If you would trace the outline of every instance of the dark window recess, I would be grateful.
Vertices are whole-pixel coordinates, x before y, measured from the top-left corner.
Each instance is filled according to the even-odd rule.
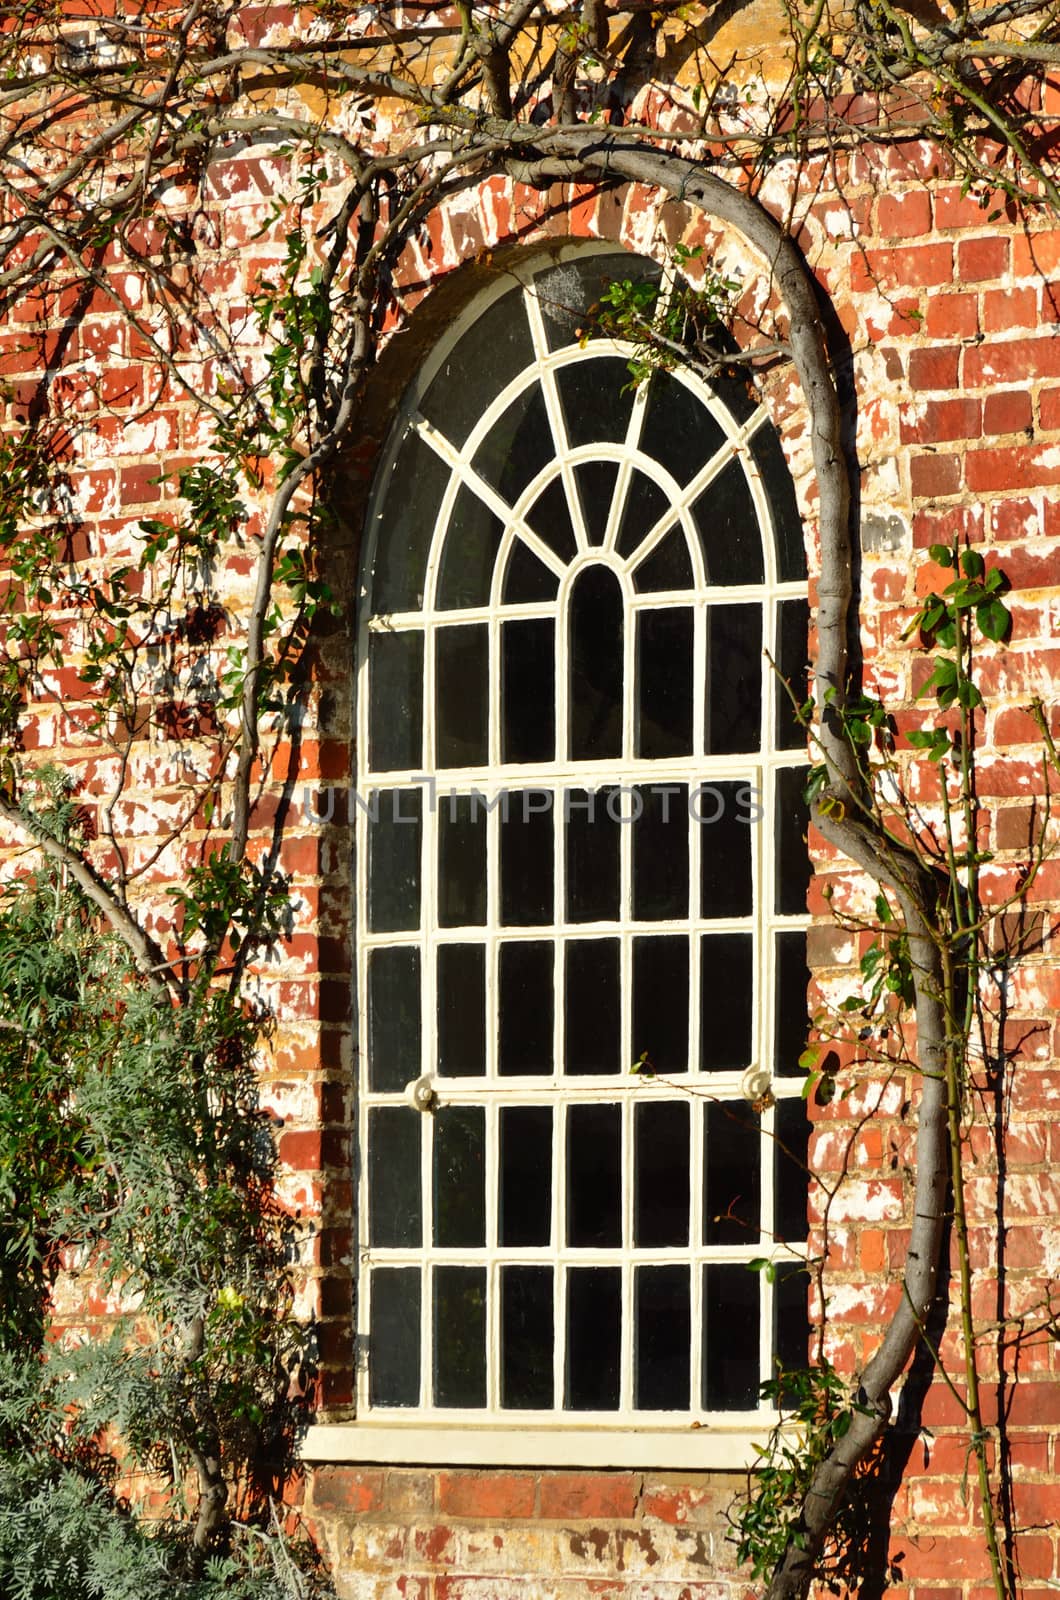
[[[427,558],[439,506],[450,477],[450,466],[415,432],[409,431],[401,444],[383,489],[379,519],[385,523],[380,529],[371,583],[372,609],[376,616],[422,609]]]
[[[808,766],[779,770],[776,775],[776,868],[777,876],[776,907],[777,913],[799,915],[805,913],[809,886],[812,873],[807,844],[809,813],[803,792],[809,775]]]
[[[591,544],[599,545],[603,542],[610,514],[618,472],[618,464],[613,462],[591,461],[575,466],[574,473],[586,534]]]
[[[535,382],[513,401],[494,425],[476,453],[473,462],[474,469],[512,506],[527,486],[554,458],[554,444],[544,400],[539,385]]]
[[[682,1265],[641,1266],[635,1270],[634,1377],[636,1408],[644,1410],[686,1410],[690,1401],[690,1338],[691,1324],[689,1267]]]
[[[558,368],[555,375],[562,408],[569,447],[574,448],[603,441],[622,442],[626,436],[634,398],[627,362],[619,357],[607,356]]]
[[[555,631],[552,619],[511,620],[502,625],[502,708],[501,753],[503,762],[526,763],[551,760],[555,753]]]
[[[632,1044],[634,1062],[646,1055],[648,1069],[663,1075],[686,1072],[689,1066],[688,1005],[688,942],[684,936],[637,937],[633,942]]]
[[[548,1106],[501,1107],[499,1114],[499,1243],[507,1247],[546,1246],[551,1240],[552,1159],[552,1108]]]
[[[704,1237],[707,1244],[749,1245],[759,1241],[761,1229],[761,1136],[759,1116],[746,1101],[710,1102],[705,1106]]]
[[[484,1268],[459,1266],[436,1266],[433,1273],[434,1403],[441,1407],[476,1408],[486,1405],[486,1272]]]
[[[377,1247],[422,1247],[422,1206],[420,1168],[420,1144],[423,1119],[419,1113],[405,1106],[372,1107],[368,1113],[368,1187],[369,1243]]]
[[[487,820],[484,807],[475,796],[450,796],[438,800],[438,906],[439,924],[443,927],[480,926],[486,922],[486,874]]]
[[[751,453],[760,474],[769,504],[774,530],[778,575],[781,581],[802,581],[807,577],[802,524],[798,509],[792,480],[776,430],[768,423],[756,431],[750,441]]]
[[[775,1110],[774,1179],[776,1214],[775,1232],[778,1239],[791,1243],[805,1241],[808,1235],[808,1147],[810,1126],[805,1103],[801,1098],[779,1099]]]
[[[806,933],[801,930],[786,930],[776,934],[776,1006],[774,1071],[782,1077],[801,1077],[803,1072],[798,1059],[806,1047],[808,1028],[808,1007],[807,990],[810,976],[807,960]]]
[[[617,791],[613,789],[594,791],[564,790],[566,850],[566,910],[571,922],[617,921],[620,915],[620,829]]]
[[[442,628],[437,632],[436,732],[437,764],[440,768],[483,765],[487,757],[488,656],[488,628],[484,625],[475,624],[464,627]]]
[[[418,1267],[378,1268],[371,1273],[371,1302],[369,1332],[369,1395],[372,1406],[415,1406],[419,1404],[421,1346],[420,1331],[421,1307],[421,1281]]]
[[[368,1060],[370,1089],[381,1092],[399,1092],[421,1072],[420,951],[414,946],[371,949],[368,958]]]
[[[800,749],[806,747],[807,730],[796,715],[796,705],[801,706],[808,697],[808,644],[809,608],[807,600],[788,600],[778,606],[777,649],[776,658],[781,680],[777,685],[777,720],[776,737],[777,747],[783,749]]]
[[[500,881],[501,923],[506,926],[525,926],[551,923],[553,919],[553,880],[554,860],[553,795],[546,791],[512,791],[508,797],[507,816],[500,814]]]
[[[565,562],[572,560],[577,552],[577,543],[562,477],[557,474],[540,493],[527,513],[525,519],[530,529]]]
[[[458,491],[443,544],[436,590],[436,603],[439,610],[487,606],[490,602],[493,573],[504,529],[503,525],[478,496],[464,484]]]
[[[554,1400],[553,1381],[554,1318],[553,1299],[553,1270],[550,1266],[512,1265],[501,1268],[500,1277],[501,1321],[501,1406],[513,1409],[551,1409]]]
[[[739,460],[734,458],[711,482],[694,503],[692,515],[698,531],[705,564],[708,584],[721,586],[764,582],[762,536],[755,507],[743,468]]]
[[[777,1265],[773,1289],[773,1367],[783,1374],[803,1369],[808,1365],[810,1327],[808,1307],[809,1272],[799,1263],[784,1262]],[[794,1388],[781,1383],[780,1405],[790,1405],[795,1399]]]
[[[752,1045],[752,1022],[754,1011],[754,942],[751,934],[730,933],[703,936],[701,951],[701,1070],[738,1070],[750,1064]]]
[[[621,1107],[613,1104],[573,1104],[568,1108],[566,1153],[568,1202],[567,1245],[577,1248],[617,1248],[622,1243],[621,1136]]]
[[[693,611],[688,607],[639,612],[637,619],[636,705],[637,709],[636,749],[639,756],[648,759],[660,759],[691,754],[693,747]]]
[[[692,390],[668,373],[656,373],[651,380],[646,414],[639,447],[683,485],[687,484],[722,446],[724,437],[721,427]]]
[[[692,565],[684,529],[679,525],[665,536],[655,548],[634,571],[634,584],[639,593],[686,589],[692,587],[694,580]]]
[[[687,1245],[689,1241],[689,1106],[683,1102],[649,1103],[634,1106],[634,1244],[645,1249]]]
[[[707,679],[705,701],[705,747],[708,754],[722,755],[752,752],[759,748],[761,736],[762,654],[762,611],[758,605],[715,605],[710,608],[707,619]]]
[[[549,1075],[553,1069],[554,946],[550,942],[536,941],[510,942],[501,944],[499,960],[499,1049],[498,1070],[503,1075]]]
[[[661,784],[641,786],[634,790],[633,811],[636,820],[632,823],[632,892],[634,920],[678,919],[688,916],[689,898],[688,837],[688,791],[685,785]]]
[[[570,1075],[604,1073],[618,1073],[621,1069],[620,945],[618,939],[579,940],[567,942],[565,953],[565,1072]]]
[[[512,542],[504,578],[502,592],[502,602],[506,604],[533,603],[554,600],[558,592],[559,580],[557,576],[522,539],[517,538]]]
[[[382,790],[371,796],[368,826],[368,920],[372,932],[412,931],[420,926],[421,842],[422,789],[410,790]]]
[[[369,638],[369,766],[376,771],[419,769],[422,759],[423,636],[422,632],[385,631],[372,633]]]
[[[613,1410],[618,1408],[620,1399],[621,1301],[621,1272],[618,1267],[570,1268],[567,1277],[567,1361],[565,1407],[570,1410]]]
[[[520,290],[514,286],[479,315],[457,343],[426,391],[420,408],[429,421],[455,445],[462,446],[486,408],[517,374],[533,363],[534,355]],[[474,375],[474,382],[468,382],[469,373]]]
[[[653,262],[625,252],[617,253],[608,252],[589,256],[546,269],[535,276],[532,290],[541,308],[549,349],[554,350],[581,340],[586,330],[591,330],[598,322],[601,298],[612,282],[660,282],[660,268]]]
[[[485,1071],[485,954],[483,946],[475,944],[454,944],[439,947],[437,953],[438,1071],[447,1076],[479,1076]]]
[[[485,1245],[485,1112],[483,1106],[441,1106],[433,1116],[434,1139],[433,1166],[434,1244],[440,1247],[473,1248]]]
[[[692,793],[689,810],[700,825],[702,915],[707,918],[751,916],[753,909],[752,844],[758,797],[751,785],[743,781],[719,781],[703,785]]]
[[[616,543],[617,553],[624,558],[631,556],[646,537],[657,525],[670,508],[670,498],[661,487],[641,472],[634,471],[630,481]]]
[[[583,570],[573,584],[570,599],[570,741],[572,758],[590,760],[622,755],[624,602],[618,578],[604,566],[592,565]]]
[[[758,1273],[741,1263],[706,1265],[704,1269],[704,1367],[703,1404],[706,1409],[722,1411],[752,1410],[757,1407],[761,1378],[760,1283]]]

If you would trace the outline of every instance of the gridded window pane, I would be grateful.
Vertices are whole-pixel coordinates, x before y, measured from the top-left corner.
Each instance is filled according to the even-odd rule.
[[[785,1262],[778,1265],[773,1288],[773,1365],[780,1368],[782,1374],[804,1368],[808,1365],[809,1328],[808,1305],[809,1275],[807,1269],[799,1263]],[[791,1391],[782,1388],[781,1403],[788,1404],[792,1398]]]
[[[634,791],[633,826],[633,920],[678,919],[688,916],[689,894],[688,869],[688,794],[685,785],[659,784],[641,786]]]
[[[376,1268],[371,1275],[369,1341],[369,1394],[371,1404],[381,1406],[417,1406],[420,1398],[420,1361],[421,1277],[418,1267]]]
[[[704,1197],[704,1237],[708,1244],[751,1245],[760,1238],[761,1185],[761,1128],[759,1116],[746,1101],[710,1102],[705,1108]]]
[[[617,939],[577,939],[567,943],[565,949],[565,1072],[570,1075],[620,1072],[621,1068],[621,1016],[620,945]]]
[[[421,961],[419,948],[400,946],[371,950],[368,959],[368,998],[369,1088],[386,1092],[398,1092],[421,1072],[421,1028],[420,1005]]]
[[[806,580],[806,565],[802,526],[791,476],[786,463],[778,434],[771,425],[767,424],[755,431],[751,439],[751,452],[763,482],[773,523],[778,575],[781,580]]]
[[[433,1274],[434,1403],[440,1407],[478,1408],[486,1405],[486,1272],[484,1268],[461,1266],[435,1266]]]
[[[639,612],[637,619],[637,753],[641,758],[658,759],[691,754],[693,745],[693,611],[686,607]]]
[[[555,753],[555,630],[552,619],[527,619],[507,621],[502,628],[502,710],[501,737],[502,761],[515,763],[530,763],[551,760]]]
[[[553,1406],[553,1356],[554,1334],[553,1269],[549,1266],[533,1265],[503,1266],[500,1275],[501,1311],[501,1405],[506,1408],[543,1409]]]
[[[604,541],[618,477],[618,463],[594,461],[580,464],[573,471],[586,534],[591,545],[600,545]]]
[[[434,1223],[434,1244],[445,1247],[479,1247],[485,1245],[485,1111],[481,1106],[442,1106],[434,1113],[433,1186]]]
[[[693,585],[693,571],[684,529],[679,525],[667,534],[635,570],[634,581],[638,593],[678,590],[689,588]]]
[[[381,790],[372,798],[368,827],[368,921],[372,932],[389,932],[417,929],[420,923],[421,842],[422,790]]]
[[[808,694],[807,640],[809,621],[808,601],[797,599],[782,602],[778,607],[777,644],[776,657],[781,682],[777,687],[777,747],[785,749],[800,749],[806,746],[807,730],[796,714],[796,707],[804,703]]]
[[[422,1208],[420,1166],[420,1147],[422,1120],[420,1114],[405,1106],[383,1106],[370,1109],[368,1116],[368,1139],[369,1240],[372,1245],[383,1247],[419,1247],[422,1242]]]
[[[646,1055],[649,1070],[665,1075],[687,1072],[689,1066],[688,1001],[688,941],[682,936],[639,937],[633,941],[632,1011],[633,1021],[633,1057],[635,1061]]]
[[[536,276],[533,291],[541,311],[549,350],[556,350],[580,340],[593,323],[594,310],[608,286],[614,280],[659,283],[660,269],[656,264],[641,257],[622,252],[593,253],[550,268]]]
[[[474,796],[449,796],[438,803],[438,832],[439,848],[438,871],[439,924],[443,927],[483,925],[486,920],[486,814]]]
[[[406,770],[420,767],[422,755],[423,636],[421,632],[384,631],[371,634],[369,645],[369,764],[376,771]]]
[[[676,1410],[688,1408],[690,1399],[690,1337],[691,1317],[689,1268],[683,1265],[639,1266],[634,1274],[635,1292],[635,1406],[645,1410]]]
[[[808,1011],[807,988],[810,975],[806,955],[806,933],[801,930],[786,930],[776,934],[776,1002],[774,1071],[780,1076],[797,1077],[802,1075],[799,1058],[805,1048],[808,1030]]]
[[[693,507],[693,517],[698,530],[709,585],[761,584],[764,577],[762,537],[754,504],[743,468],[738,460],[733,460],[706,488]]]
[[[371,582],[373,612],[379,616],[422,608],[428,551],[437,513],[451,472],[447,463],[415,432],[410,430],[403,440],[385,484],[385,524],[380,528]],[[390,529],[400,529],[400,537],[388,537]]]
[[[808,1147],[810,1128],[805,1102],[800,1098],[778,1100],[775,1113],[774,1168],[774,1185],[776,1213],[775,1232],[778,1238],[790,1243],[805,1241],[808,1235],[807,1189],[808,1185]]]
[[[499,1117],[500,1142],[499,1153],[499,1235],[502,1246],[546,1246],[551,1239],[553,1109],[549,1106],[513,1106],[500,1108]]]
[[[485,952],[483,946],[475,944],[455,944],[438,947],[437,955],[438,1069],[447,1076],[480,1076],[485,1070]]]
[[[702,785],[691,794],[691,812],[700,825],[702,916],[712,918],[751,916],[753,908],[752,853],[754,792],[748,783],[719,781]]]
[[[617,791],[604,788],[596,792],[567,789],[564,793],[566,847],[566,915],[571,922],[616,921],[620,914],[620,829]]]
[[[494,567],[504,530],[503,524],[470,488],[462,486],[458,492],[451,514],[437,581],[436,605],[443,610],[485,606],[489,604]]]
[[[734,1071],[745,1067],[751,1063],[754,1008],[754,946],[751,934],[732,933],[703,936],[701,944],[701,1066],[704,1071]]]
[[[503,1075],[549,1075],[553,1068],[554,947],[551,942],[536,941],[508,941],[501,945],[499,960],[499,1072]]]
[[[628,489],[616,544],[617,552],[624,558],[631,556],[670,508],[670,498],[660,486],[641,472],[634,471]]]
[[[505,574],[501,601],[506,604],[522,604],[553,600],[558,592],[559,578],[521,538],[513,542]]]
[[[711,1264],[704,1267],[704,1341],[705,1347],[703,1403],[708,1410],[751,1410],[757,1407],[761,1369],[760,1342],[760,1275],[745,1264]]]
[[[759,605],[715,605],[710,608],[707,620],[708,639],[705,746],[707,753],[717,755],[737,754],[757,750],[760,744],[762,689],[762,613]]]
[[[641,448],[683,485],[688,483],[721,447],[724,439],[720,426],[690,388],[668,373],[657,373],[651,378],[647,411],[641,437]]]
[[[681,1102],[647,1103],[634,1107],[634,1245],[651,1248],[687,1245],[689,1241],[689,1106]]]
[[[553,796],[548,791],[513,791],[508,797],[507,814],[501,813],[500,830],[500,866],[501,922],[507,926],[525,926],[551,923],[553,919]]]
[[[807,831],[809,824],[809,811],[803,794],[809,771],[807,767],[783,769],[776,774],[776,910],[782,914],[800,915],[805,914],[809,884],[812,874],[807,845]]]
[[[618,579],[607,568],[593,565],[585,569],[574,582],[570,598],[570,750],[574,760],[620,757],[622,745],[624,664],[623,659],[624,605]]]
[[[571,1268],[567,1275],[567,1360],[565,1405],[568,1410],[616,1410],[620,1402],[621,1344],[621,1271],[618,1267]]]
[[[533,361],[533,350],[521,294],[517,291],[506,293],[478,315],[443,364],[420,404],[424,415],[456,446],[462,446],[489,402]],[[475,383],[468,382],[468,373],[475,373]]]
[[[556,380],[569,444],[573,447],[604,441],[620,442],[625,439],[633,404],[633,391],[630,385],[628,365],[622,358],[609,356],[582,361],[557,369]]]
[[[474,469],[513,506],[525,488],[553,459],[554,445],[541,388],[534,382],[513,401],[494,425],[473,459]]]
[[[572,560],[577,552],[577,543],[562,477],[558,475],[551,480],[537,497],[526,516],[526,520],[531,530],[565,562]]]
[[[613,1104],[572,1104],[567,1111],[567,1188],[568,1196],[567,1243],[573,1247],[618,1247],[622,1237],[621,1178],[621,1107]]]
[[[435,718],[436,717],[436,763],[441,768],[482,765],[485,761],[487,752],[488,655],[488,630],[483,625],[439,629],[437,635]]]

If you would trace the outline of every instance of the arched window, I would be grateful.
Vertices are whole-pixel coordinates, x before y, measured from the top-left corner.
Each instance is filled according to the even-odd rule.
[[[595,252],[505,275],[474,305],[407,397],[374,493],[362,598],[357,829],[359,924],[361,1415],[377,1419],[663,1428],[749,1420],[776,1355],[805,1362],[805,1121],[798,1064],[806,1029],[804,736],[767,657],[804,693],[807,610],[801,529],[778,440],[765,412],[736,379],[710,386],[681,369],[631,387],[625,347],[577,338],[582,314],[608,280],[657,272],[639,258]]]

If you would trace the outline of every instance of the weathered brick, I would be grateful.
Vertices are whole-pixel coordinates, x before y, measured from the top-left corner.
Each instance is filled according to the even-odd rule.
[[[974,282],[1000,278],[1006,271],[1009,265],[1011,249],[1009,239],[1000,237],[986,237],[962,240],[957,244],[956,274],[959,282]]]
[[[543,1518],[589,1520],[625,1519],[633,1516],[637,1503],[639,1480],[631,1473],[602,1473],[550,1473],[542,1476],[540,1484],[540,1514]]]
[[[988,435],[1000,435],[1029,430],[1033,423],[1033,416],[1031,396],[1025,389],[987,394],[983,404],[983,432]]]
[[[381,1469],[341,1466],[318,1466],[313,1469],[311,1477],[311,1503],[319,1510],[339,1511],[356,1514],[363,1514],[382,1510],[384,1502],[384,1474]]]
[[[534,1478],[525,1474],[498,1472],[455,1471],[441,1473],[438,1480],[438,1505],[440,1512],[446,1515],[473,1518],[520,1518],[533,1516],[535,1507],[536,1487]]]
[[[959,345],[946,347],[920,348],[911,351],[909,359],[909,385],[912,390],[951,390],[957,388],[961,353]]]

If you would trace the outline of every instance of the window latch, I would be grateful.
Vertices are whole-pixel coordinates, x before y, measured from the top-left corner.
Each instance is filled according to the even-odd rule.
[[[428,1075],[424,1075],[407,1083],[404,1092],[406,1102],[415,1110],[422,1114],[431,1113],[436,1109],[437,1095],[432,1077]]]

